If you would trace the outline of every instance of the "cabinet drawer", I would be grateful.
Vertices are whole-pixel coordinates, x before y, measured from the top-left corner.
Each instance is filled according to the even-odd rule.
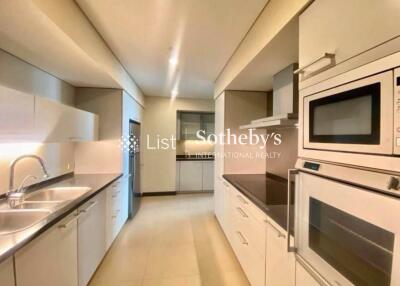
[[[232,225],[236,228],[241,231],[243,235],[245,235],[249,243],[254,249],[256,251],[261,255],[265,255],[265,237],[266,239],[265,230],[265,223],[260,223],[252,218],[250,214],[237,205],[232,205]]]
[[[398,28],[398,16],[400,12],[400,5],[398,1],[353,0],[338,0],[334,1],[328,0],[319,0],[314,2],[300,15],[299,30],[299,63],[300,67],[306,66],[322,56],[325,53],[334,53],[336,56],[336,65],[343,62],[400,35],[400,31]],[[305,75],[315,74],[324,69],[326,63],[322,61],[309,67],[306,71]],[[375,56],[375,58],[383,57],[389,54],[384,54]]]
[[[237,257],[249,281],[252,286],[265,286],[265,252],[263,255],[254,249],[250,241],[242,231],[244,231],[237,228],[232,229],[232,246]]]

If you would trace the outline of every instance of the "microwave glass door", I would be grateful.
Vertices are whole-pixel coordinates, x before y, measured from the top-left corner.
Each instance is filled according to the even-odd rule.
[[[394,107],[393,100],[394,92],[393,77],[393,70],[375,75],[312,94],[303,97],[301,109],[304,149],[377,154],[393,154]]]
[[[379,144],[380,142],[380,83],[376,83],[370,85],[347,91],[337,94],[310,101],[310,105],[309,109],[310,115],[309,127],[310,133],[310,142],[329,143],[364,144]]]
[[[296,191],[296,226],[295,237],[298,254],[332,285],[389,286],[400,285],[400,223],[400,199],[377,193],[332,180],[304,173],[300,173],[299,187]]]

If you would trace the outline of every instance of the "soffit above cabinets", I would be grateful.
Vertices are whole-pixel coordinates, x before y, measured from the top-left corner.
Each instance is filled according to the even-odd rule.
[[[14,1],[2,1],[0,5],[0,48],[41,69],[75,86],[79,86],[118,87],[118,83],[114,80],[89,57],[73,40],[48,18],[46,14],[32,1],[12,0]]]
[[[178,96],[212,98],[214,89],[214,82],[219,74],[266,4],[269,0],[194,0],[172,1],[146,0],[118,1],[98,0],[77,0],[78,4],[146,95],[165,96],[171,96],[171,90],[177,88]],[[168,63],[171,55],[175,56],[178,62],[175,68]]]
[[[298,38],[299,32],[298,18],[296,17],[287,24],[262,50],[259,54],[252,59],[247,65],[228,85],[226,89],[231,90],[265,91],[270,91],[273,87],[273,76],[280,71],[291,64],[298,62]]]

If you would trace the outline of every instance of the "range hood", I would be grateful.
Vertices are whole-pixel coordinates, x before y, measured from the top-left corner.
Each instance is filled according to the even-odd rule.
[[[254,120],[249,123],[250,124],[240,126],[240,129],[274,128],[286,127],[297,127],[298,121],[298,75],[294,74],[294,71],[298,68],[298,64],[292,64],[273,76],[273,92],[268,101],[268,105],[272,107],[272,114],[267,117]]]

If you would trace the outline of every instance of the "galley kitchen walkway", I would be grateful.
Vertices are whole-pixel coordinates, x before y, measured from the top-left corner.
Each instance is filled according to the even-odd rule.
[[[225,285],[234,286],[249,285],[241,268],[213,213],[213,194],[196,194],[158,197],[144,197],[139,211],[132,221],[128,222],[114,243],[92,280],[90,286],[147,286],[151,285],[158,286],[196,286],[200,285],[213,286],[221,286]]]

